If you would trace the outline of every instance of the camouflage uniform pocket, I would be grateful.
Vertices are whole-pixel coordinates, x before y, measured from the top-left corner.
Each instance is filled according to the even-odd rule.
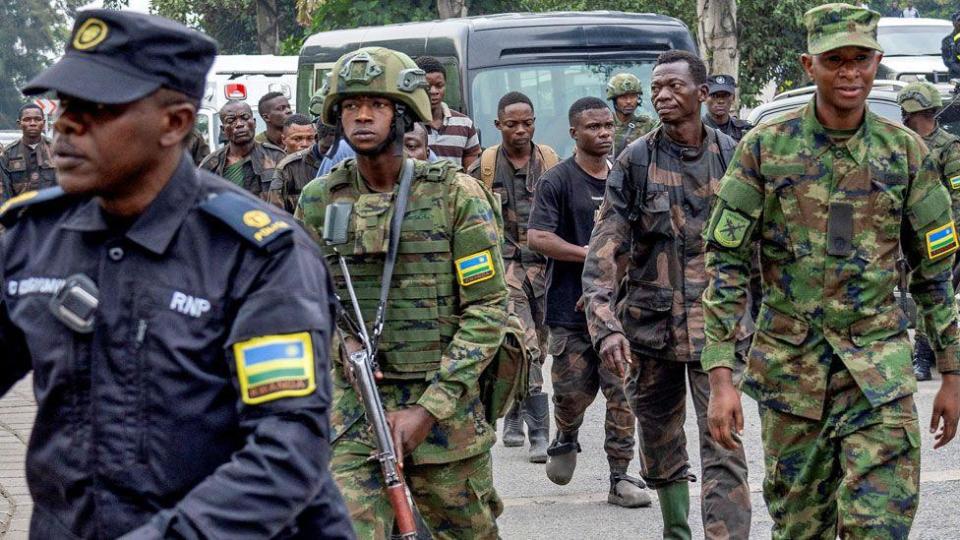
[[[865,347],[875,342],[887,340],[906,332],[909,322],[906,316],[898,306],[893,307],[872,316],[861,319],[849,327],[851,341],[859,347]]]
[[[389,238],[389,224],[391,213],[393,193],[376,193],[374,194],[365,194],[358,197],[354,205],[355,254],[387,253]]]
[[[664,288],[645,282],[633,281],[628,284],[628,290],[624,299],[618,306],[617,316],[622,322],[626,336],[631,344],[650,349],[660,349],[666,346],[669,337],[673,299],[673,289]]]
[[[670,217],[670,195],[667,190],[655,190],[656,184],[650,184],[648,187],[652,190],[647,192],[641,210],[641,228],[645,233],[666,236],[672,236],[672,229]]]
[[[563,353],[563,352],[566,347],[567,337],[568,337],[567,330],[563,329],[551,328],[548,336],[546,353],[553,356],[557,356]]]

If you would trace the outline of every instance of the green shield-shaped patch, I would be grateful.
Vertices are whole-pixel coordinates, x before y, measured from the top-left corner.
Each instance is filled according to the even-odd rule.
[[[748,218],[728,208],[724,208],[718,221],[713,231],[714,240],[720,245],[729,248],[735,248],[740,246],[744,239],[750,222]]]

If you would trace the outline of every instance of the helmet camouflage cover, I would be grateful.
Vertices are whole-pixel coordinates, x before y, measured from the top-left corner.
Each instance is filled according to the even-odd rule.
[[[408,55],[382,47],[368,47],[343,55],[333,66],[320,92],[324,96],[321,119],[326,125],[337,125],[336,105],[350,96],[373,96],[384,97],[405,106],[409,114],[417,121],[429,121],[432,117],[425,74]]]
[[[913,82],[904,87],[898,94],[898,102],[903,110],[908,113],[913,113],[930,109],[938,109],[942,107],[942,99],[939,90],[932,83],[920,81],[922,82]]]
[[[635,93],[642,95],[643,93],[640,79],[634,75],[629,73],[621,73],[611,77],[606,86],[606,95],[608,100],[627,94]]]

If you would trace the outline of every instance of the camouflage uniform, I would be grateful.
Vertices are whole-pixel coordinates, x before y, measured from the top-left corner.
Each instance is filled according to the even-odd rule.
[[[253,194],[265,199],[274,176],[274,172],[277,165],[284,157],[284,153],[272,145],[268,146],[255,142],[252,152],[246,158],[243,167],[243,179],[240,186]],[[222,176],[227,165],[227,155],[229,143],[207,156],[198,167]]]
[[[953,214],[955,221],[960,214],[960,139],[938,126],[933,132],[922,138],[930,151],[930,157],[934,162],[942,182],[951,195]],[[939,90],[932,84],[925,82],[914,82],[905,87],[898,93],[898,101],[904,113],[910,114],[928,110],[934,112],[942,107],[942,100]],[[913,360],[914,370],[918,380],[930,380],[932,376],[930,370],[934,362],[933,352],[929,344],[922,320],[917,320]],[[955,261],[953,276],[954,289],[957,289],[960,273]]]
[[[506,266],[506,282],[510,292],[510,306],[512,311],[518,315],[524,327],[527,347],[531,357],[529,389],[531,394],[540,393],[543,383],[542,366],[548,333],[543,324],[546,259],[540,254],[527,249],[527,233],[529,217],[537,182],[546,169],[539,145],[535,146],[527,167],[516,170],[507,158],[503,149],[498,145],[489,150],[497,153],[493,174],[492,190],[500,199],[504,228],[503,256]],[[482,159],[476,159],[468,169],[467,173],[482,181],[481,167]]]
[[[210,149],[208,144],[201,134],[195,129],[186,136],[184,144],[186,152],[190,155],[195,165],[199,166],[202,162],[210,153]]]
[[[634,93],[639,95],[637,108],[634,112],[632,117],[627,121],[621,121],[618,112],[614,113],[614,120],[615,126],[613,156],[617,157],[629,144],[648,133],[660,123],[642,111],[640,107],[643,94],[641,82],[639,78],[631,74],[622,73],[614,76],[608,81],[606,89],[606,96],[614,110],[617,111],[616,102],[616,98],[625,94]]]
[[[281,160],[277,166],[274,177],[270,185],[270,202],[292,213],[295,208],[301,192],[304,186],[316,177],[323,156],[319,154],[316,143],[309,148],[289,155]]]
[[[774,522],[773,538],[885,538],[906,538],[917,507],[919,478],[919,424],[912,396],[917,386],[912,374],[906,316],[894,300],[898,252],[902,250],[913,270],[910,289],[932,334],[938,365],[944,371],[959,370],[956,304],[948,274],[957,242],[949,199],[918,136],[868,111],[860,127],[850,138],[833,139],[816,118],[814,97],[808,105],[755,128],[745,137],[721,185],[705,233],[709,284],[703,299],[707,342],[700,358],[705,368],[734,367],[736,332],[746,301],[752,240],[760,240],[764,299],[741,388],[759,403],[765,458],[764,496]],[[805,16],[811,55],[850,45],[880,49],[876,39],[877,13],[843,4],[833,4],[811,9]]]
[[[20,140],[7,147],[0,155],[0,182],[2,182],[2,192],[0,192],[0,203],[25,192],[56,186],[56,176],[51,156],[50,141],[42,136],[35,149],[30,149]]]
[[[591,238],[583,275],[585,309],[593,346],[599,350],[602,340],[614,333],[622,333],[631,343],[632,359],[625,384],[626,394],[638,419],[642,476],[650,487],[658,489],[691,479],[684,432],[687,377],[690,383],[701,443],[702,491],[702,514],[705,533],[712,538],[749,538],[751,511],[744,450],[728,451],[711,438],[707,425],[708,379],[699,362],[704,340],[701,294],[706,285],[702,232],[713,197],[736,143],[718,131],[707,127],[700,160],[694,162],[689,149],[671,141],[662,128],[657,128],[621,155],[607,180],[607,193]],[[746,350],[753,327],[749,314],[737,326],[737,349]]]
[[[496,432],[486,421],[477,381],[502,342],[507,321],[507,292],[493,195],[479,183],[447,163],[416,162],[399,244],[399,248],[377,360],[385,378],[378,385],[385,410],[393,411],[419,404],[437,420],[424,442],[407,455],[403,471],[414,499],[435,538],[497,538],[496,520],[503,506],[493,486],[490,451]],[[371,192],[361,175],[353,158],[303,188],[296,214],[313,233],[321,234],[327,204],[352,201],[353,213],[350,237],[340,250],[347,262],[368,328],[374,318],[392,216],[394,193]],[[331,469],[348,505],[357,535],[361,539],[387,538],[392,530],[393,514],[382,489],[381,468],[369,457],[376,448],[358,394],[348,380],[342,361],[334,365],[334,396],[331,415],[333,450]],[[430,117],[423,73],[407,56],[381,48],[365,48],[342,57],[332,72],[331,89],[324,104],[323,122],[336,125],[334,106],[347,95],[380,95],[403,103],[421,119]],[[334,264],[332,274],[341,298],[348,298],[340,269]],[[483,273],[464,273],[465,265],[481,259],[486,269]],[[397,81],[417,83],[399,88]]]

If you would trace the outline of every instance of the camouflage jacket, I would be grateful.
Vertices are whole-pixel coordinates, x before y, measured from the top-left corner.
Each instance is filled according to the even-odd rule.
[[[318,154],[317,146],[313,145],[309,148],[286,156],[278,164],[272,181],[270,185],[270,202],[292,213],[294,212],[302,190],[306,184],[316,178],[322,157]]]
[[[951,195],[954,217],[960,216],[960,138],[939,127],[932,133],[923,139],[931,153],[931,157],[937,168],[943,183]]]
[[[265,199],[277,165],[284,157],[283,152],[259,143],[255,143],[248,160],[243,166],[243,180],[240,186],[253,194]],[[206,157],[198,167],[222,176],[227,165],[227,154],[230,144],[226,144]]]
[[[51,142],[45,138],[41,138],[35,149],[31,150],[20,140],[15,142],[6,148],[0,155],[0,182],[2,182],[2,192],[0,192],[0,203],[27,191],[32,191],[55,186],[56,182],[55,170],[52,161],[50,146]]]
[[[615,131],[614,136],[614,145],[613,154],[614,158],[618,157],[623,150],[632,142],[647,134],[657,126],[659,122],[637,108],[634,112],[633,118],[626,122],[621,122],[618,115],[614,114]]]
[[[723,179],[704,235],[708,243],[706,267],[710,282],[703,299],[707,343],[702,354],[703,368],[733,367],[735,330],[746,303],[752,240],[760,241],[763,299],[742,389],[765,406],[810,419],[821,419],[833,358],[838,356],[874,407],[915,392],[907,318],[892,295],[898,280],[896,262],[901,249],[913,271],[910,288],[931,338],[940,371],[960,370],[956,306],[949,274],[952,256],[958,245],[948,197],[919,136],[868,111],[856,135],[843,142],[834,142],[816,118],[814,97],[808,105],[755,128],[745,137]]]
[[[385,378],[379,387],[387,411],[421,404],[438,422],[411,457],[414,463],[447,463],[487,452],[495,440],[493,427],[485,421],[478,380],[501,344],[507,319],[507,297],[498,223],[491,192],[447,162],[432,164],[417,162],[406,211],[378,356]],[[296,213],[308,229],[321,238],[326,206],[333,202],[353,202],[350,240],[339,251],[344,252],[368,327],[374,316],[393,207],[393,194],[372,193],[360,175],[355,160],[349,159],[304,188]],[[334,442],[363,416],[362,403],[347,378],[342,362],[335,362],[335,388],[331,419]],[[340,297],[349,303],[344,280],[335,263],[331,268]],[[485,256],[486,274],[477,274],[471,264]]]
[[[195,129],[188,133],[185,139],[184,144],[186,152],[190,155],[195,165],[199,166],[210,153],[210,149],[208,144],[200,132]]]
[[[689,149],[672,142],[662,128],[656,128],[620,156],[607,179],[605,197],[593,230],[583,272],[583,296],[589,332],[596,347],[612,332],[624,333],[633,348],[646,356],[681,361],[698,361],[704,342],[701,296],[706,284],[702,232],[717,187],[735,147],[733,140],[716,130],[705,127],[705,136],[696,170],[683,170],[693,159]],[[753,327],[749,314],[737,332],[742,350],[746,348]]]

